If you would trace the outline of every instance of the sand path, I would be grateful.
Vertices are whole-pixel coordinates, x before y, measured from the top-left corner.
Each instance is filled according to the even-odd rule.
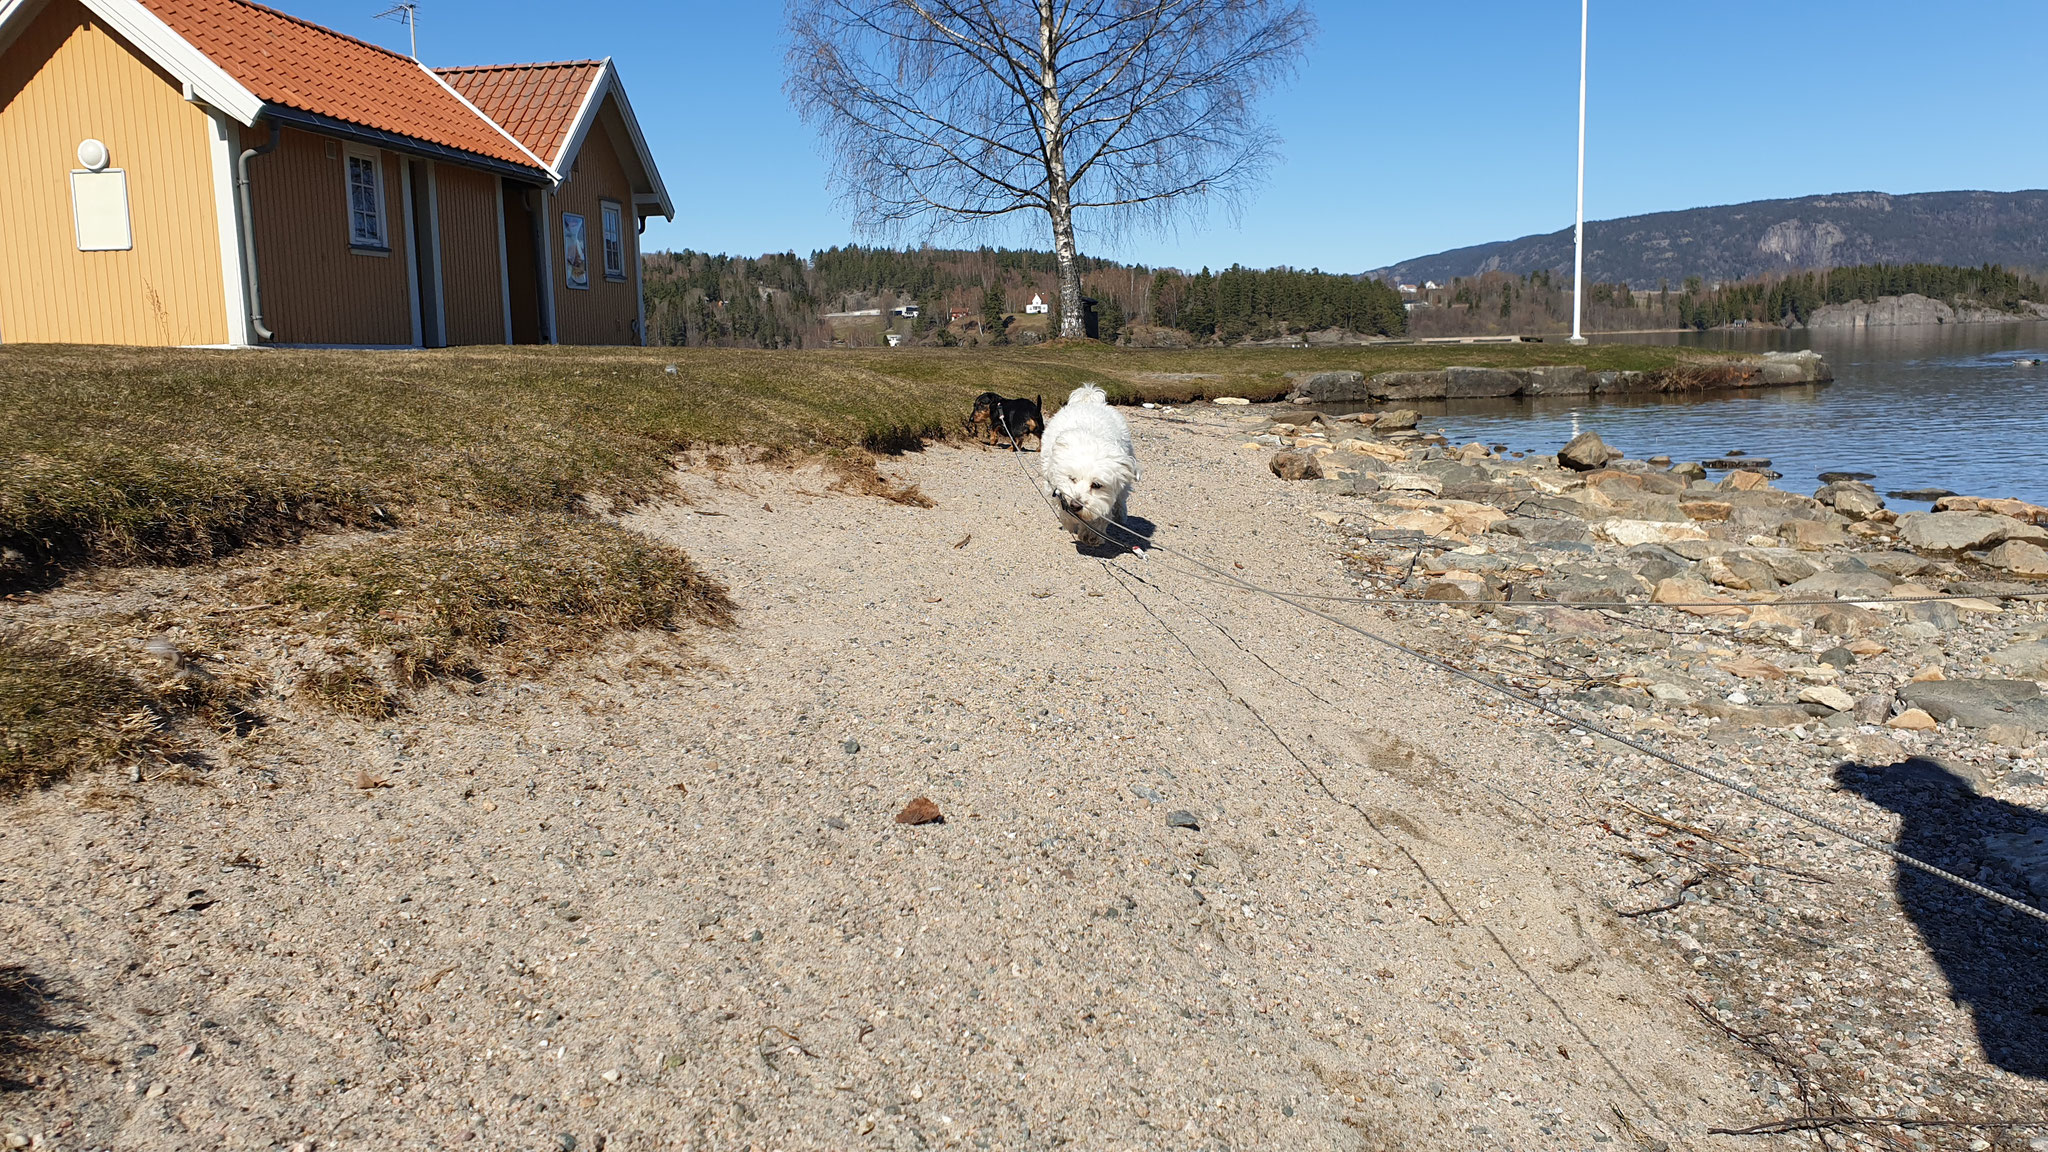
[[[629,523],[686,549],[742,606],[738,631],[697,640],[698,665],[681,671],[626,651],[548,683],[433,696],[393,723],[279,724],[253,767],[204,789],[159,789],[98,809],[82,787],[34,798],[0,844],[0,930],[23,954],[67,973],[79,1052],[45,1087],[1,1102],[20,1131],[60,1131],[62,1148],[645,1148],[1547,1148],[1736,1147],[1704,1130],[1752,1115],[1749,1072],[1684,1002],[1681,958],[1631,935],[1591,896],[1596,856],[1568,831],[1593,771],[1554,731],[1283,606],[1195,580],[1165,557],[1089,557],[1065,540],[1006,453],[944,446],[884,466],[933,497],[929,510],[831,492],[819,471],[692,467],[680,479],[689,501],[641,511]],[[1213,409],[1186,423],[1136,420],[1146,479],[1131,508],[1172,545],[1296,590],[1342,590],[1337,558],[1307,486],[1281,485]],[[945,823],[907,827],[892,818],[914,796],[936,801]],[[1428,623],[1357,617],[1428,645]]]

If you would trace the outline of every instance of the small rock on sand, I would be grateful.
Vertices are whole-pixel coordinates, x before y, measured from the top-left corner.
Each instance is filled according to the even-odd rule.
[[[944,817],[938,806],[927,797],[920,796],[910,801],[895,817],[895,823],[910,825],[920,825],[944,823]]]
[[[1910,708],[1886,722],[1886,726],[1895,729],[1913,731],[1927,731],[1938,727],[1938,723],[1929,713],[1917,708]]]

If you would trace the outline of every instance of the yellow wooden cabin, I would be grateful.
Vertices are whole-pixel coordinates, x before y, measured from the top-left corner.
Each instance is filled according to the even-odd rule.
[[[647,218],[675,212],[610,60],[438,69],[245,0],[0,0],[0,341],[167,345],[429,346],[514,343],[641,344],[646,337],[638,238]]]

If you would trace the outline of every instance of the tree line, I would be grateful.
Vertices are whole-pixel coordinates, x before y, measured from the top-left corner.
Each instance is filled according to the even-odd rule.
[[[1009,317],[1037,296],[1050,308],[1049,331],[1059,331],[1063,313],[1058,260],[1052,252],[986,247],[972,249],[898,248],[851,245],[814,251],[806,258],[791,252],[742,257],[685,250],[647,254],[642,262],[650,342],[667,346],[816,347],[855,338],[831,315],[917,304],[921,315],[910,325],[912,337],[937,343],[959,340],[964,325],[948,323],[954,312],[965,313],[979,341],[1006,342]],[[1309,331],[1340,329],[1362,334],[1397,335],[1406,330],[1400,295],[1379,281],[1290,268],[1182,272],[1077,255],[1085,296],[1095,301],[1099,339],[1113,342],[1136,325],[1175,328],[1201,342],[1233,343]]]
[[[1154,321],[1204,340],[1213,338],[1228,345],[1246,339],[1270,339],[1292,333],[1336,329],[1369,335],[1394,336],[1407,331],[1402,299],[1394,289],[1377,280],[1284,268],[1254,270],[1235,265],[1214,275],[1206,267],[1192,277],[1168,269],[1154,273],[1151,295]]]

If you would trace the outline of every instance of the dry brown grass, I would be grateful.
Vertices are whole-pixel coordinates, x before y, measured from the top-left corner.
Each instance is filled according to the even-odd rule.
[[[48,783],[76,771],[147,759],[167,750],[166,714],[161,702],[140,683],[101,660],[75,653],[58,644],[17,634],[0,634],[0,790],[11,792]]]
[[[612,524],[559,514],[475,516],[455,523],[418,528],[322,555],[307,557],[261,582],[257,591],[283,608],[312,614],[311,621],[278,621],[344,639],[354,654],[310,675],[301,690],[339,710],[370,716],[387,715],[403,705],[405,691],[436,681],[535,675],[598,646],[614,633],[696,626],[730,627],[734,610],[723,586],[701,573],[682,552]]]

